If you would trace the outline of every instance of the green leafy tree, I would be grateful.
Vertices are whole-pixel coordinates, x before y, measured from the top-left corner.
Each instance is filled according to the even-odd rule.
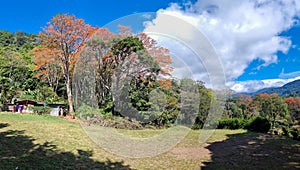
[[[200,125],[202,127],[204,124],[207,117],[208,116],[212,101],[213,99],[214,101],[215,97],[211,90],[210,90],[205,87],[203,82],[199,82],[198,84],[199,90],[199,97],[200,101],[199,106],[199,112],[195,123]]]
[[[281,97],[276,94],[269,95],[265,94],[258,96],[262,99],[260,99],[261,103],[261,116],[267,118],[272,124],[273,129],[275,127],[275,123],[277,118],[282,118],[286,116],[289,113],[288,106],[285,102],[282,97]]]
[[[30,60],[24,59],[24,55],[21,54],[8,48],[7,48],[1,52],[0,53],[0,73],[2,96],[3,102],[11,102],[10,100],[16,96],[17,92],[15,91],[21,91],[29,89],[35,89],[39,82],[38,80],[33,77],[35,73],[33,69],[33,64]]]

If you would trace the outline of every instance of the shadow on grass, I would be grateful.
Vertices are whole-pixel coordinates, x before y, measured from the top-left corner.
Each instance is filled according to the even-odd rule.
[[[228,139],[224,141],[212,143],[205,148],[210,150],[212,154],[211,162],[205,162],[203,167],[200,168],[205,169],[270,169],[300,169],[300,142],[295,141],[293,140],[267,134],[253,133],[245,133],[243,134],[228,135]]]
[[[29,136],[24,135],[24,131],[14,130],[8,130],[0,133],[0,169],[130,169],[130,167],[123,165],[123,162],[113,162],[110,160],[103,162],[97,162],[90,158],[93,154],[93,151],[88,151],[78,150],[78,156],[70,152],[62,152],[57,149],[56,145],[47,142],[43,144],[35,144],[34,139]],[[10,125],[1,123],[0,124],[0,128],[4,128]]]

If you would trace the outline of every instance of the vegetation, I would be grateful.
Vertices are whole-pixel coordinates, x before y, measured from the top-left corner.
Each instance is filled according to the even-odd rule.
[[[270,122],[265,118],[263,118],[259,116],[258,116],[256,117],[255,117],[249,120],[248,124],[247,122],[246,128],[253,131],[264,133],[266,133],[270,130],[271,126]]]
[[[50,107],[46,106],[47,107],[41,106],[33,106],[35,107],[30,107],[31,111],[32,109],[34,113],[41,115],[45,115],[50,113],[51,109]]]
[[[201,167],[209,169],[294,169],[299,168],[300,112],[299,81],[292,82],[280,88],[269,89],[252,97],[242,94],[227,98],[221,118],[214,118],[209,124],[218,124],[217,129],[205,144],[199,142],[199,133],[206,132],[203,128],[211,110],[220,111],[220,105],[223,101],[218,100],[214,90],[206,88],[202,81],[187,78],[179,79],[172,77],[172,62],[169,50],[158,45],[156,41],[143,33],[134,34],[129,27],[119,25],[118,34],[105,28],[95,27],[85,23],[83,19],[76,18],[74,15],[58,14],[50,20],[39,35],[29,34],[20,31],[13,33],[6,31],[0,31],[0,106],[13,103],[17,100],[33,100],[41,103],[62,104],[67,104],[69,113],[73,117],[72,121],[48,116],[51,108],[43,106],[29,107],[36,114],[16,114],[0,113],[0,169],[147,169],[197,169]],[[167,152],[154,157],[137,159],[123,158],[107,152],[96,146],[83,131],[81,125],[88,127],[102,126],[115,128],[117,132],[136,138],[146,138],[164,133],[166,129],[174,125],[193,127],[198,131],[193,130],[174,148]],[[127,147],[123,140],[119,147]],[[76,118],[80,119],[81,126]]]
[[[299,114],[300,108],[299,97],[281,97],[276,94],[270,94],[272,95],[266,93],[257,95],[253,98],[247,95],[240,94],[235,98],[231,98],[226,101],[223,117],[220,121],[219,128],[244,128],[255,131],[260,132],[267,132],[271,129],[272,133],[280,135],[292,136],[291,133],[296,134],[291,131],[295,131],[293,127],[298,126],[300,118]]]
[[[48,72],[43,69],[48,70],[52,68],[57,66],[57,65],[61,67],[63,79],[65,84],[70,113],[73,117],[74,112],[72,95],[71,82],[73,70],[79,54],[80,50],[88,39],[92,35],[95,30],[92,26],[84,23],[84,20],[65,14],[58,14],[49,22],[47,27],[43,29],[44,33],[40,33],[40,42],[41,48],[35,49],[35,52],[37,68],[44,73],[52,74],[52,72]],[[50,84],[54,83],[51,80]],[[55,87],[53,84],[52,86],[54,89]],[[47,75],[45,76],[52,77]],[[48,63],[50,60],[50,64]]]
[[[213,103],[217,103],[216,96],[213,90],[206,88],[203,82],[190,79],[177,80],[172,77],[172,61],[168,49],[158,46],[155,40],[142,33],[134,34],[129,27],[119,25],[119,32],[115,33],[105,28],[99,28],[86,24],[83,19],[78,19],[74,15],[58,14],[52,18],[39,35],[28,34],[21,32],[12,33],[5,31],[0,31],[0,98],[1,104],[10,103],[18,99],[29,99],[44,103],[67,103],[70,115],[80,117],[87,123],[122,128],[138,129],[146,127],[165,128],[176,124],[188,126],[192,124],[194,129],[201,129],[206,121],[208,115]],[[300,97],[283,97],[276,94],[263,93],[253,97],[241,94],[226,101],[223,115],[219,122],[218,128],[233,129],[248,128],[260,131],[266,131],[268,122],[271,122],[271,129],[273,133],[293,136],[292,127],[299,124],[300,116]],[[296,87],[297,81],[282,87],[290,89]],[[267,125],[257,129],[253,129],[255,123]],[[40,113],[49,112],[37,107],[34,112]],[[96,82],[93,87],[88,86],[90,82]],[[76,105],[76,113],[74,113],[73,105]],[[73,84],[78,88],[71,89]],[[73,77],[74,73],[81,76]],[[86,76],[87,71],[92,75]]]
[[[228,119],[224,119],[220,120],[217,128],[220,129],[243,129],[245,127],[246,123],[245,119],[233,118],[226,118]]]

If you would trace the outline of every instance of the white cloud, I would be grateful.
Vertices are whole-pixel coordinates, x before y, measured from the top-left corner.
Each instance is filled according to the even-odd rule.
[[[288,73],[284,73],[284,69],[281,70],[283,71],[279,74],[279,78],[291,78],[295,77],[300,76],[300,71],[297,71]]]
[[[228,82],[227,85],[229,87],[237,93],[247,92],[248,93],[254,92],[261,89],[265,88],[274,87],[280,87],[286,84],[287,83],[300,79],[300,76],[297,77],[288,79],[275,79],[257,80],[252,80],[241,82]]]
[[[150,32],[156,29],[168,29],[170,33],[182,34],[191,43],[201,43],[196,35],[189,29],[164,18],[162,14],[174,16],[187,22],[199,29],[210,40],[221,60],[224,70],[226,78],[230,81],[234,81],[238,77],[244,73],[244,71],[253,60],[258,59],[264,62],[259,68],[267,66],[272,63],[276,63],[278,59],[276,53],[280,51],[285,53],[291,48],[292,44],[291,40],[287,37],[279,36],[280,33],[289,29],[297,23],[295,16],[300,17],[300,1],[296,0],[280,0],[276,1],[272,0],[200,0],[188,7],[182,8],[176,4],[172,4],[168,9],[162,9],[157,12],[157,17],[151,22],[146,24],[145,32]],[[160,41],[161,45],[167,44],[168,48],[174,53],[185,60],[192,70],[199,70],[195,74],[202,78],[204,69],[205,65],[197,64],[193,64],[193,60],[188,58],[193,53],[184,53],[185,49],[175,45],[172,46],[172,40]],[[238,89],[246,87],[238,83],[234,88]],[[273,80],[271,83],[262,82],[265,84],[273,84]],[[269,85],[260,85],[264,87]]]

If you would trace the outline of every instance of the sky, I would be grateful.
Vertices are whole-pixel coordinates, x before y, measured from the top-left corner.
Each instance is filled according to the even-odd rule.
[[[195,0],[191,1],[173,0],[132,0],[128,1],[120,0],[101,1],[97,0],[54,0],[50,1],[36,0],[7,0],[1,2],[0,19],[0,30],[7,30],[13,32],[21,30],[28,33],[39,33],[52,17],[59,13],[66,13],[73,14],[78,18],[84,19],[86,23],[101,27],[120,22],[133,24],[138,23],[137,29],[150,33],[159,30],[163,32],[164,28],[168,34],[176,36],[182,35],[181,41],[177,41],[173,38],[151,34],[150,36],[158,41],[159,45],[169,48],[174,59],[175,70],[174,74],[183,76],[190,72],[194,78],[204,81],[208,84],[213,83],[208,79],[217,78],[222,79],[219,74],[213,77],[213,69],[219,68],[223,71],[227,86],[237,92],[251,92],[268,87],[281,86],[287,83],[300,78],[300,0]],[[205,57],[194,53],[207,44],[207,40],[212,45],[217,57],[207,61],[221,61],[215,68],[207,62]],[[177,19],[166,19],[166,15],[181,20],[171,23]],[[203,34],[207,39],[199,39]],[[139,16],[143,16],[144,20],[139,20]],[[200,31],[193,31],[194,27]],[[182,21],[182,25],[177,23]],[[183,46],[182,42],[187,42]]]

